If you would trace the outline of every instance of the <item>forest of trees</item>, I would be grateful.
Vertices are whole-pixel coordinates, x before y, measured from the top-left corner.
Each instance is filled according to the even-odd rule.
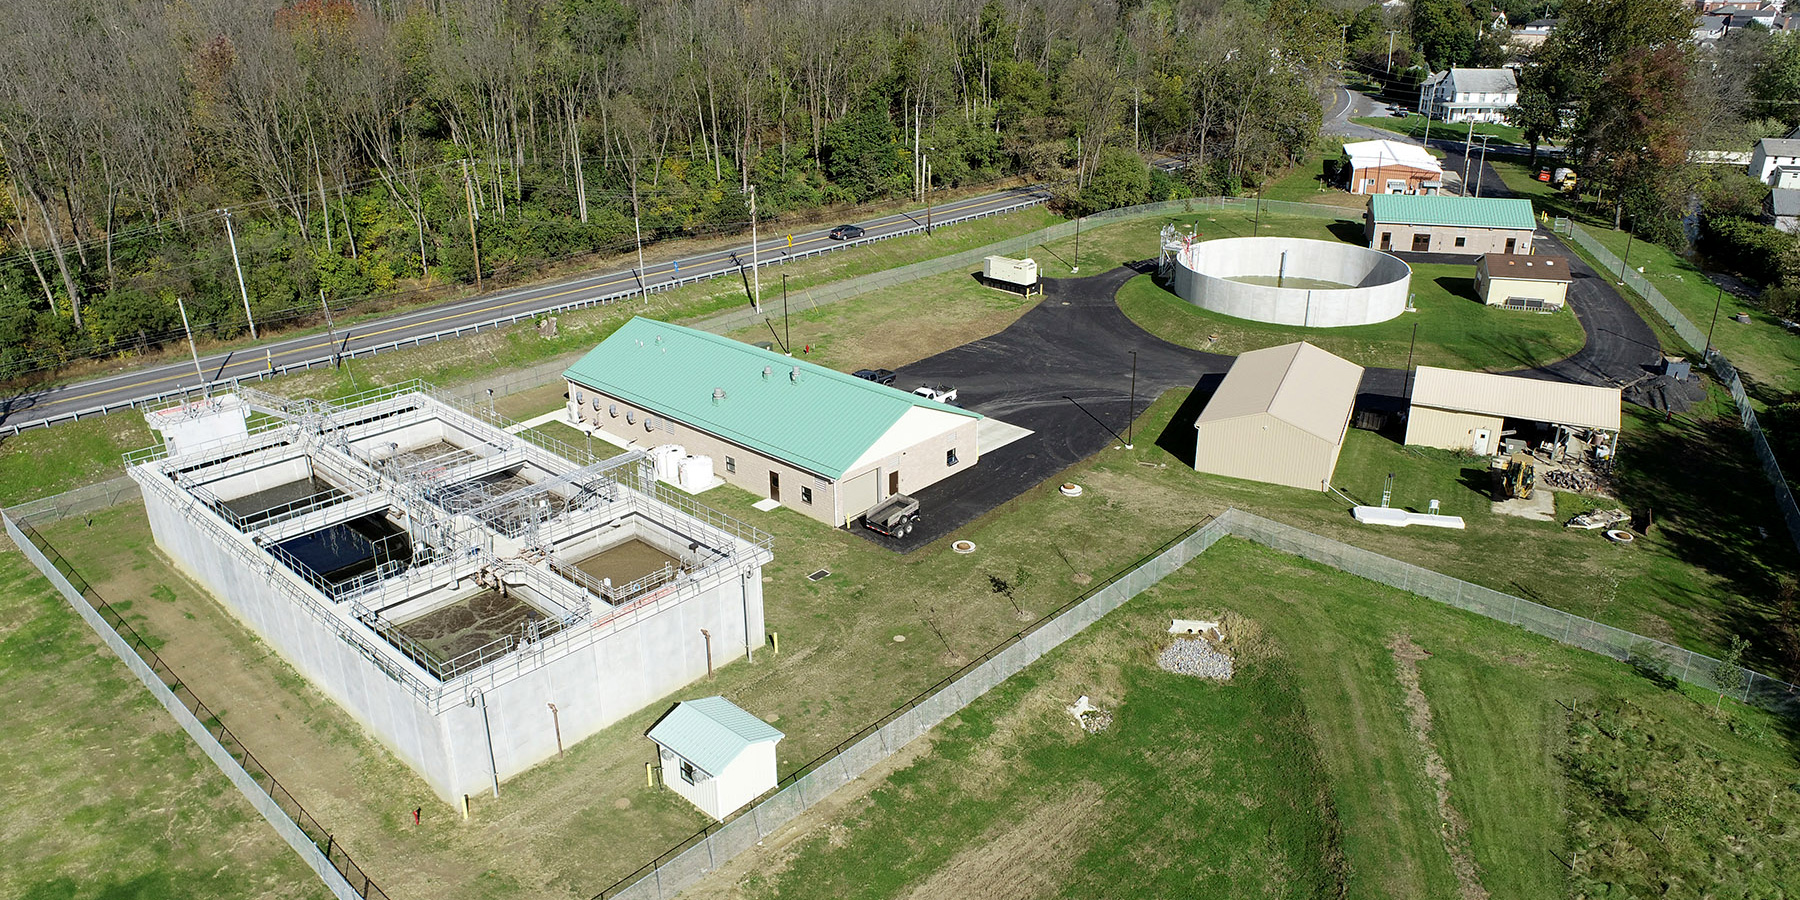
[[[229,336],[247,327],[226,232],[228,215],[258,326],[294,320],[333,304],[468,281],[476,274],[469,238],[472,205],[484,273],[528,272],[548,261],[631,246],[638,215],[646,241],[745,229],[752,184],[761,215],[916,195],[924,152],[936,190],[1020,175],[1054,185],[1064,209],[1075,213],[1187,192],[1230,193],[1306,153],[1318,131],[1321,95],[1341,56],[1349,9],[1319,0],[502,0],[194,0],[176,5],[114,0],[0,1],[8,27],[0,40],[0,377],[48,369],[76,358],[131,351],[179,335],[178,297],[200,331]],[[1193,162],[1179,179],[1150,175],[1139,153],[1177,151]]]

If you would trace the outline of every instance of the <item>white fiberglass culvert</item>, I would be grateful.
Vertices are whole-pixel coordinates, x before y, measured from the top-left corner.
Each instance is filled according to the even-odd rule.
[[[1306,327],[1340,327],[1378,323],[1395,318],[1407,309],[1412,271],[1406,262],[1387,253],[1345,243],[1280,237],[1244,237],[1164,246],[1173,262],[1170,287],[1179,297],[1204,309],[1251,321]]]

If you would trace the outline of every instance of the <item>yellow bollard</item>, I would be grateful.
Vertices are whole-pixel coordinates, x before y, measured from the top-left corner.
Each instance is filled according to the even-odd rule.
[[[775,655],[779,655],[779,634],[776,632],[771,632],[773,651]]]
[[[646,768],[647,786],[653,788],[655,787],[655,782],[653,768],[654,764],[650,762],[645,763]]]

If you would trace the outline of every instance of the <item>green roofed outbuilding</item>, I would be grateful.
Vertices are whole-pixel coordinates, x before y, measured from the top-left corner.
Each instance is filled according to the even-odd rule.
[[[570,419],[577,426],[603,432],[620,444],[646,449],[672,444],[692,455],[711,457],[715,472],[727,481],[832,525],[848,523],[893,494],[915,491],[976,464],[978,414],[728,338],[640,317],[633,319],[565,371]]]
[[[1366,217],[1366,242],[1370,247],[1387,252],[1436,252],[1477,257],[1487,254],[1531,254],[1536,222],[1529,200],[1415,195],[1372,195]]]
[[[785,737],[782,732],[722,697],[714,696],[679,702],[646,733],[657,746],[665,785],[720,821],[777,784],[776,744]]]

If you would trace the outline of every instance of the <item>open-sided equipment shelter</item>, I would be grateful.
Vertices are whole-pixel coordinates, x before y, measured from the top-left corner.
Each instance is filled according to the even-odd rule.
[[[1504,439],[1516,435],[1543,435],[1543,441],[1559,445],[1571,434],[1586,433],[1592,446],[1614,446],[1621,423],[1621,393],[1618,388],[1583,385],[1521,377],[1420,366],[1414,376],[1405,443],[1489,455],[1502,451]]]
[[[1364,369],[1305,342],[1252,351],[1239,356],[1196,421],[1195,469],[1213,474],[1319,490],[1330,481],[1341,449]]]

